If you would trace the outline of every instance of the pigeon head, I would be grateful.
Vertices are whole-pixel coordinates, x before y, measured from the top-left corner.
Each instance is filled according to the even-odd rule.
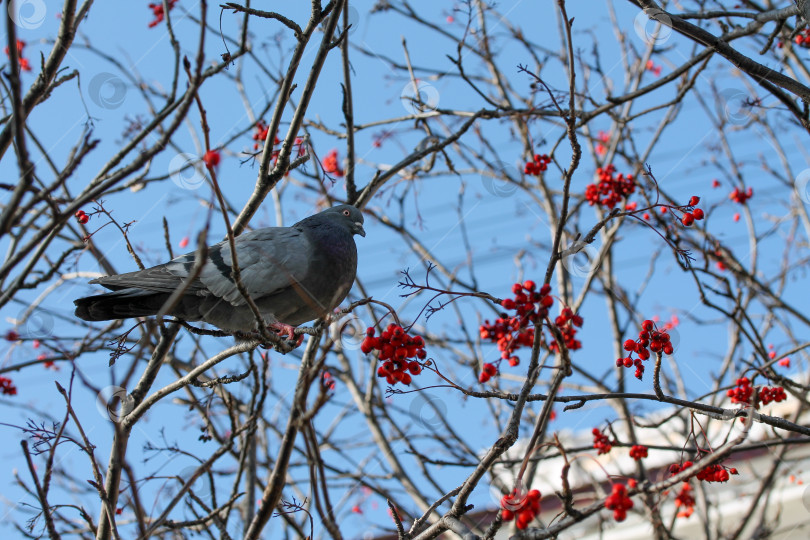
[[[336,223],[347,229],[353,234],[358,234],[364,237],[367,236],[363,227],[364,219],[362,213],[359,209],[351,205],[338,205],[323,211],[313,217],[328,219],[331,223]]]

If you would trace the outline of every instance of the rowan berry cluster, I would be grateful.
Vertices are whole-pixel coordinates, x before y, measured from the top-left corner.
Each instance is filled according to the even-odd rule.
[[[732,389],[727,390],[727,396],[731,398],[732,403],[750,404],[754,389],[750,381],[747,377],[743,377],[736,380],[736,387]],[[765,386],[759,389],[756,403],[754,403],[755,408],[758,408],[760,404],[766,405],[772,402],[780,402],[788,398],[782,386],[771,387]]]
[[[329,371],[323,371],[321,383],[322,387],[325,391],[332,391],[335,389],[336,383],[334,378]]]
[[[7,395],[17,395],[17,389],[14,385],[12,380],[6,377],[0,376],[0,394]]]
[[[490,363],[484,363],[482,367],[482,371],[479,375],[479,382],[482,383],[488,382],[490,378],[495,376],[498,370],[496,366]],[[517,360],[515,356],[515,362],[513,365],[511,357],[510,360],[510,365],[514,366],[517,365]]]
[[[534,281],[528,280],[522,283],[516,283],[511,287],[515,298],[509,298],[502,300],[501,305],[504,309],[517,311],[515,316],[510,316],[504,313],[492,324],[487,319],[480,327],[479,332],[482,339],[497,343],[498,348],[501,352],[501,360],[507,360],[510,366],[518,366],[519,358],[513,353],[523,346],[532,347],[534,339],[534,329],[528,325],[544,319],[548,316],[548,310],[553,305],[554,299],[550,296],[551,286],[545,283],[538,291]],[[482,371],[479,377],[479,382],[486,382],[493,376],[497,374],[497,366],[487,363],[482,366]]]
[[[480,335],[482,339],[489,340],[498,344],[498,348],[502,353],[502,358],[508,360],[510,366],[517,366],[519,363],[519,358],[511,354],[522,346],[532,347],[534,336],[534,329],[524,325],[521,329],[519,318],[511,317],[505,315],[497,319],[491,325],[487,319],[480,328]]]
[[[555,318],[555,324],[559,329],[562,335],[566,348],[570,350],[579,350],[582,346],[581,342],[575,338],[577,331],[576,327],[581,327],[583,323],[583,318],[572,311],[569,307],[565,307],[560,315]],[[558,345],[555,340],[551,340],[548,345],[549,349],[553,352],[558,352]]]
[[[606,132],[600,129],[598,133],[598,138],[599,142],[595,145],[595,152],[600,156],[604,155],[607,151],[607,147],[605,146],[609,141],[611,136],[609,132]]]
[[[627,494],[627,489],[624,484],[614,483],[612,486],[612,493],[606,498],[605,505],[606,508],[614,511],[614,519],[619,522],[623,521],[626,518],[628,510],[633,508],[634,504]]]
[[[729,469],[719,464],[713,464],[705,467],[697,473],[696,477],[699,481],[714,482],[726,482],[730,479],[730,474],[737,474],[736,469]]]
[[[379,337],[375,337],[375,328],[369,327],[366,332],[366,337],[361,345],[361,350],[365,355],[374,350],[379,350],[378,358],[384,363],[377,369],[377,376],[385,379],[391,385],[400,382],[405,385],[410,385],[412,378],[421,372],[422,366],[418,360],[424,360],[426,356],[424,340],[421,336],[410,336],[401,326],[391,323]]]
[[[593,443],[593,447],[597,450],[597,455],[606,454],[610,452],[612,448],[613,442],[603,433],[597,428],[593,428],[592,432],[594,439]]]
[[[624,350],[628,351],[629,355],[624,358],[620,358],[616,360],[616,366],[630,368],[636,366],[635,377],[641,380],[645,369],[643,362],[650,358],[651,352],[659,354],[663,352],[668,355],[672,354],[674,350],[673,346],[670,341],[670,335],[665,331],[659,331],[655,329],[655,323],[651,320],[644,320],[637,340],[629,339],[624,342]],[[634,359],[632,357],[633,353],[637,353],[638,357]]]
[[[631,447],[629,454],[634,460],[638,461],[644,458],[648,457],[648,448],[645,446],[636,444]]]
[[[501,514],[503,521],[510,521],[515,518],[517,529],[524,529],[533,521],[535,517],[540,511],[540,505],[541,493],[537,490],[531,490],[527,493],[521,493],[516,489],[510,494],[504,495],[501,500],[501,506],[502,510]]]
[[[762,404],[765,405],[769,404],[771,401],[776,402],[780,402],[788,398],[783,387],[778,386],[776,387],[762,387],[759,392],[758,397]]]
[[[797,35],[794,39],[795,43],[800,46],[806,48],[810,48],[810,29],[806,28]]]
[[[623,198],[626,199],[635,191],[635,183],[633,175],[616,174],[616,170],[614,165],[610,164],[603,168],[598,168],[596,172],[599,179],[598,183],[594,184],[590,184],[586,187],[585,198],[591,206],[597,204],[612,210]]]
[[[148,28],[152,28],[160,24],[164,20],[165,16],[162,1],[157,3],[151,3],[147,5],[152,12],[155,19],[148,24]],[[178,0],[168,0],[168,9],[171,10],[174,8]]]
[[[79,223],[84,224],[88,223],[89,219],[89,216],[82,210],[78,210],[74,215],[79,222]]]
[[[685,226],[691,226],[696,221],[704,219],[705,215],[702,209],[698,208],[694,208],[700,201],[699,196],[692,196],[687,207],[687,211],[685,211],[681,219],[682,224]]]
[[[16,41],[16,46],[18,58],[19,68],[23,71],[32,71],[32,69],[29,60],[23,57],[23,50],[26,45],[26,42],[18,39]],[[7,45],[4,50],[5,54],[10,57],[10,51]]]
[[[221,156],[219,150],[208,150],[204,155],[202,159],[207,169],[212,170],[218,166],[221,160]]]
[[[526,162],[524,169],[524,173],[530,175],[539,176],[542,172],[546,171],[551,160],[551,159],[547,154],[539,155],[537,154],[533,156],[533,161]]]
[[[662,67],[661,65],[655,65],[653,61],[654,60],[648,60],[646,64],[646,70],[652,72],[656,77],[661,75]]]
[[[326,173],[333,174],[338,177],[344,177],[345,172],[340,166],[338,158],[338,153],[336,149],[332,149],[324,158],[322,162],[323,169]]]
[[[675,498],[675,505],[679,508],[684,508],[677,513],[677,517],[687,517],[691,516],[694,510],[695,500],[691,493],[692,489],[691,485],[687,482],[684,482],[679,492]]]
[[[729,195],[729,199],[739,204],[745,204],[747,200],[753,196],[753,191],[751,187],[748,187],[743,193],[739,188],[735,187],[733,191]]]
[[[727,391],[727,396],[731,398],[732,403],[740,403],[749,404],[753,393],[753,388],[750,381],[747,377],[743,377],[736,380],[736,387]]]
[[[258,150],[264,143],[268,135],[269,127],[264,120],[258,120],[255,126],[255,131],[251,138],[256,141],[253,146],[253,150]],[[273,146],[274,146],[280,143],[279,137],[274,136]]]
[[[719,464],[712,464],[703,468],[694,475],[699,481],[712,482],[727,482],[732,474],[737,476],[738,472],[736,468],[729,468]],[[693,465],[693,461],[685,461],[682,465],[676,464],[670,465],[669,470],[671,475],[675,475],[682,471],[687,469]]]

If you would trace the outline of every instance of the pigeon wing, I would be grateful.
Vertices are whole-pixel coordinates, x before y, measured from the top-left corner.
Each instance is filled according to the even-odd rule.
[[[266,228],[246,233],[237,238],[235,243],[238,265],[243,283],[252,299],[257,300],[264,297],[276,295],[296,285],[307,274],[312,253],[312,248],[304,234],[298,228]],[[207,291],[235,306],[245,305],[246,301],[238,289],[231,275],[233,262],[229,243],[225,241],[213,246],[209,253],[209,258],[198,279]]]
[[[235,241],[238,265],[240,269],[242,281],[251,297],[255,299],[274,294],[294,285],[303,278],[307,271],[311,248],[300,230],[293,228],[277,228],[273,227],[249,232],[237,237]],[[178,257],[167,263],[143,270],[93,279],[90,283],[98,284],[115,291],[128,288],[135,288],[157,292],[172,292],[179,288],[193,270],[195,259],[195,251]],[[212,295],[222,299],[234,306],[247,304],[232,278],[232,261],[230,243],[226,240],[210,247],[207,259],[199,275],[186,289],[186,295],[208,296]]]

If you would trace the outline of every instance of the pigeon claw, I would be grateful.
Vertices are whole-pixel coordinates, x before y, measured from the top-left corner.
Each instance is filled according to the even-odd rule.
[[[294,331],[296,327],[286,324],[276,322],[267,327],[280,335],[278,336],[288,336],[287,341],[294,344],[293,348],[297,348],[303,342],[304,336],[303,334],[296,335]]]

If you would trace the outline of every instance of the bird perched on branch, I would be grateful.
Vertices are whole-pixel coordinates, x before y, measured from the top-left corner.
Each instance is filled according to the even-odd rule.
[[[353,235],[365,236],[362,212],[352,205],[338,205],[304,219],[290,227],[269,227],[245,233],[235,238],[236,260],[243,284],[265,321],[282,333],[287,332],[292,338],[292,328],[331,312],[347,295],[355,279],[357,264],[357,251]],[[87,321],[99,321],[155,315],[159,312],[187,321],[204,321],[225,331],[249,332],[257,329],[256,318],[247,301],[238,288],[232,273],[233,261],[229,242],[225,240],[208,248],[204,263],[195,276],[195,252],[187,253],[167,263],[143,270],[98,278],[91,281],[114,291],[74,300],[76,316]],[[168,304],[171,294],[181,289],[183,294]]]

